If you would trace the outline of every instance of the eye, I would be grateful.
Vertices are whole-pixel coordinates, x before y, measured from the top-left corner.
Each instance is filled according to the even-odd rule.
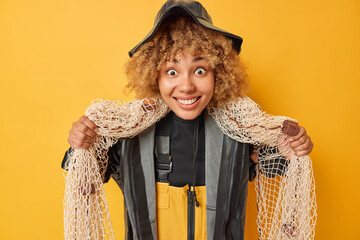
[[[195,72],[195,74],[200,75],[202,75],[206,73],[206,70],[203,68],[197,68]]]
[[[171,76],[173,76],[177,75],[177,72],[173,69],[171,69],[167,71],[167,74]]]

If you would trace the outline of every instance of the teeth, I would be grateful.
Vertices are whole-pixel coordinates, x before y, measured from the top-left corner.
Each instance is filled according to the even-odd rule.
[[[180,103],[184,105],[187,105],[192,104],[197,101],[197,98],[193,98],[195,99],[183,100],[179,99],[175,99]]]

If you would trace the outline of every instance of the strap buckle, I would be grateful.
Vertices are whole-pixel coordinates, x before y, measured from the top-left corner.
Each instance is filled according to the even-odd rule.
[[[157,162],[156,165],[156,169],[158,172],[165,173],[171,173],[173,168],[173,164],[171,160],[170,159],[170,155],[169,157],[169,163],[161,163]]]

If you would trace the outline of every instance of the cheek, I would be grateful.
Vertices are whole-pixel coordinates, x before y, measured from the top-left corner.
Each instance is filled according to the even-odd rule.
[[[158,82],[159,88],[160,93],[163,98],[169,95],[170,95],[171,91],[171,85],[168,81],[161,79],[160,78]]]
[[[207,82],[205,88],[206,86],[206,92],[210,97],[210,98],[212,97],[214,93],[215,83],[214,77],[210,78]]]

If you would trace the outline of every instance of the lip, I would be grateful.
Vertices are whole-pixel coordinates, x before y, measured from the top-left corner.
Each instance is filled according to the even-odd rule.
[[[181,108],[186,110],[190,110],[196,107],[200,101],[201,97],[202,96],[197,96],[199,97],[175,97],[173,98],[177,105]],[[198,98],[197,99],[194,103],[185,105],[180,103],[180,102],[177,101],[177,99],[183,100],[187,100],[194,99],[194,98]]]

